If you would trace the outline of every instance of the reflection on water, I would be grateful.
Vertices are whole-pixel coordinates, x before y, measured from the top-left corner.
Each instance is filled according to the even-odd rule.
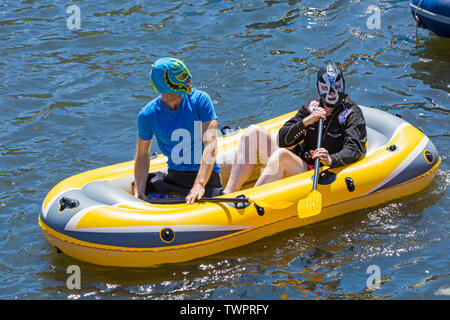
[[[419,58],[416,62],[411,63],[411,67],[416,71],[411,75],[412,78],[421,80],[425,84],[434,88],[439,89],[450,94],[450,75],[448,71],[450,62],[450,40],[443,38],[428,38],[418,43],[416,52],[410,54]],[[448,105],[441,108],[448,112]]]
[[[368,30],[366,9],[374,2],[346,0],[320,2],[314,1],[140,1],[115,1],[75,2],[81,8],[81,29],[72,31],[66,28],[66,3],[52,1],[0,2],[0,76],[0,122],[0,213],[5,222],[0,229],[0,297],[7,299],[100,299],[105,298],[152,299],[448,299],[448,209],[449,205],[448,122],[450,99],[450,42],[421,29],[417,41],[408,1],[377,1],[381,11],[381,29]],[[189,262],[144,269],[106,268],[83,263],[56,252],[48,245],[37,224],[37,216],[46,193],[58,182],[76,173],[132,159],[135,151],[137,113],[155,94],[149,81],[149,68],[157,58],[170,55],[180,57],[189,65],[195,87],[208,92],[212,97],[221,125],[244,127],[289,112],[316,96],[315,78],[318,68],[327,62],[336,62],[345,72],[347,91],[355,102],[397,114],[424,131],[433,140],[443,160],[436,178],[428,188],[418,194],[374,208],[351,213],[319,224],[285,232],[236,249]],[[66,268],[73,263],[81,267],[83,288],[76,292],[66,287]],[[381,288],[376,290],[367,288],[368,268],[377,265],[381,273]]]

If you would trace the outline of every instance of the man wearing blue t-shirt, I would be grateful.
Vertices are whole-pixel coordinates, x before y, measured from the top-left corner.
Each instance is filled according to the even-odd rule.
[[[217,149],[217,118],[210,96],[203,91],[192,89],[191,75],[182,61],[174,58],[161,58],[156,61],[151,72],[151,79],[153,87],[161,95],[150,102],[141,110],[138,116],[138,142],[134,168],[135,180],[135,196],[146,201],[148,195],[153,189],[154,174],[149,175],[150,161],[149,154],[153,136],[157,138],[159,147],[163,154],[168,157],[168,173],[163,176],[164,183],[186,189],[186,201],[189,205],[204,195],[209,196],[217,195],[217,190],[223,190],[219,175],[220,169],[215,160]]]

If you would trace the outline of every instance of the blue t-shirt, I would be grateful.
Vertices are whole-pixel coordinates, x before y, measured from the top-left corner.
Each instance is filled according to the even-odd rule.
[[[157,139],[161,152],[168,157],[168,168],[180,171],[199,171],[201,160],[204,148],[201,132],[201,123],[213,120],[217,118],[211,99],[207,93],[199,90],[194,90],[189,94],[183,94],[181,103],[179,108],[175,110],[171,110],[165,107],[160,96],[147,104],[140,112],[138,116],[138,135],[141,140],[151,140],[154,134]],[[213,171],[220,173],[220,168],[215,161]]]

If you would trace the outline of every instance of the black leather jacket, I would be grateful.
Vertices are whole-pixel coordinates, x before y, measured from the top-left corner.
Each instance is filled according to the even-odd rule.
[[[360,108],[346,95],[341,104],[335,106],[332,112],[324,122],[322,145],[329,153],[332,160],[331,168],[347,165],[358,160],[364,154],[367,140],[367,135],[365,121],[364,117]],[[287,121],[279,131],[278,136],[278,145],[281,147],[290,147],[296,145],[292,152],[298,155],[311,166],[314,166],[314,161],[309,151],[316,149],[318,126],[318,121],[311,125],[304,127],[302,120],[312,112],[313,104],[317,105],[317,101],[313,100],[302,106],[294,117]]]

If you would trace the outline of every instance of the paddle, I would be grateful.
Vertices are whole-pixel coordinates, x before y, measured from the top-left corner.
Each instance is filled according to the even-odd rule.
[[[319,173],[320,161],[318,157],[315,161],[315,168],[313,182],[313,187],[312,192],[305,198],[298,201],[297,210],[299,218],[305,218],[317,215],[321,212],[322,206],[322,197],[321,193],[317,190],[317,186]],[[317,144],[317,149],[321,147],[322,136],[323,126],[323,119],[319,119],[318,131]]]
[[[222,202],[241,203],[252,203],[251,199],[247,198],[218,198],[204,197],[200,199],[195,200],[197,201],[195,202]],[[153,199],[148,201],[148,202],[156,204],[179,204],[186,203],[186,202],[185,198],[169,198],[167,199]]]
[[[264,214],[263,210],[266,208],[278,209],[280,210],[286,208],[294,204],[291,202],[280,202],[272,204],[269,204],[246,197],[226,198],[220,198],[204,197],[195,201],[198,202],[214,202],[219,203],[223,202],[240,203],[253,203],[257,210],[258,210],[258,214],[262,215]],[[168,199],[159,199],[149,200],[148,202],[155,204],[182,204],[187,202],[184,198],[170,198]]]

